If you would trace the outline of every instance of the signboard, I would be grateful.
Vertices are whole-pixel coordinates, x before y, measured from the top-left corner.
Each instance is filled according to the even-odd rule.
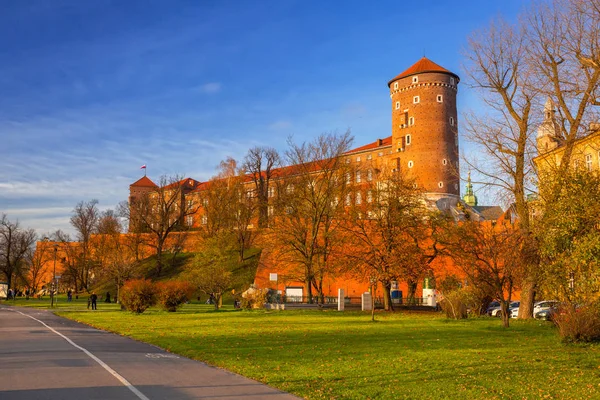
[[[276,273],[270,273],[270,281],[277,281],[278,279],[278,274]]]
[[[62,276],[61,275],[57,275],[56,274],[55,279],[61,279]]]

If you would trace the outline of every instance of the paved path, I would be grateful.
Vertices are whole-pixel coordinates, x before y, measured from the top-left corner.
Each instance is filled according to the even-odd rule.
[[[53,400],[70,399],[131,399],[135,400],[158,399],[262,399],[285,400],[298,398],[257,382],[211,366],[166,352],[154,346],[103,331],[56,316],[47,310],[0,306],[0,399],[15,400],[25,399],[29,400],[44,399]]]

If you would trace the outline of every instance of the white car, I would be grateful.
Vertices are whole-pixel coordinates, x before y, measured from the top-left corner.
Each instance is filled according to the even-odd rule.
[[[492,316],[493,317],[500,317],[501,315],[501,306],[497,306],[492,308],[488,311],[488,315]],[[520,302],[518,301],[514,301],[509,304],[509,309],[508,307],[509,314],[514,307],[518,308],[520,304]]]
[[[534,315],[540,311],[549,309],[557,306],[559,302],[554,300],[549,300],[551,301],[541,301],[534,303],[534,307],[533,314]],[[519,308],[517,307],[518,308],[513,308],[511,311],[511,318],[517,318],[518,316]]]

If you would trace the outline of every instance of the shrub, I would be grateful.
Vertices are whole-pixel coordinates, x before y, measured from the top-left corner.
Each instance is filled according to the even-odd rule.
[[[440,304],[447,317],[447,318],[460,319],[466,319],[468,316],[465,294],[462,290],[458,289],[448,293],[444,293],[444,297]]]
[[[158,301],[164,309],[170,312],[174,312],[185,302],[192,296],[194,289],[190,283],[183,281],[174,281],[170,281],[158,283],[156,286]]]
[[[559,334],[564,341],[569,342],[585,342],[600,341],[600,304],[596,303],[577,307],[570,305],[566,305],[560,308],[553,318],[554,322],[558,328]]]
[[[152,306],[156,303],[156,289],[153,283],[149,280],[138,279],[140,280],[130,280],[125,283],[121,291],[121,302],[125,309],[139,314],[144,312],[148,308]]]
[[[254,309],[263,308],[267,300],[269,289],[260,289],[256,288],[252,285],[249,289],[242,294],[241,304],[241,308],[249,310],[250,309]]]

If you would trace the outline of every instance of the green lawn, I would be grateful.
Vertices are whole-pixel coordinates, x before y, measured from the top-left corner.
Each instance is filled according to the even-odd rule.
[[[501,328],[499,320],[483,318],[463,321],[450,321],[436,314],[378,314],[376,323],[369,322],[370,315],[357,312],[314,311],[250,312],[227,310],[214,313],[209,306],[193,304],[176,313],[150,310],[141,315],[109,310],[99,303],[100,311],[61,311],[60,315],[157,345],[170,351],[233,371],[306,398],[425,398],[477,399],[482,398],[582,398],[600,398],[600,346],[568,346],[560,343],[550,323],[535,321],[514,321],[510,329]]]

